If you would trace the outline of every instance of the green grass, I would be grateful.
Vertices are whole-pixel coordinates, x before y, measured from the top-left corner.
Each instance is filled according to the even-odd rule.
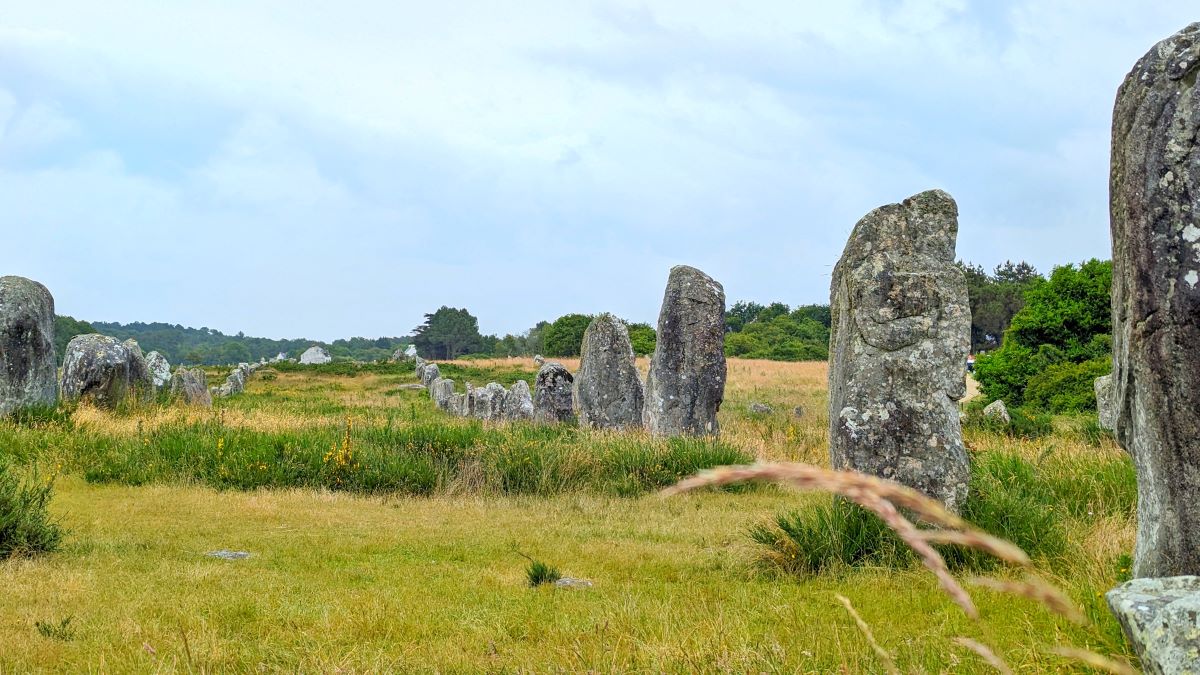
[[[58,549],[63,537],[63,529],[49,511],[49,504],[53,494],[53,476],[42,480],[35,471],[27,478],[22,476],[10,464],[10,460],[0,455],[0,560],[16,557],[27,557],[50,553]]]

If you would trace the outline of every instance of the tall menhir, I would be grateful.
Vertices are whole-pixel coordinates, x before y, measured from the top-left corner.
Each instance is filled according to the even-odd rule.
[[[1117,440],[1132,455],[1138,482],[1137,540],[1133,574],[1138,577],[1200,575],[1200,284],[1200,86],[1200,23],[1195,23],[1153,47],[1130,71],[1118,91],[1114,108],[1110,186],[1113,263],[1112,313],[1114,374],[1110,392]]]

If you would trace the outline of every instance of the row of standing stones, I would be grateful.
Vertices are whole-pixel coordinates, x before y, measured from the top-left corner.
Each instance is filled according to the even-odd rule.
[[[719,433],[717,416],[724,394],[727,367],[723,350],[725,297],[721,285],[696,268],[677,265],[670,272],[658,323],[658,339],[645,383],[640,378],[626,324],[609,313],[595,317],[583,335],[580,370],[574,375],[560,363],[540,361],[532,392],[527,382],[519,381],[507,389],[494,381],[481,388],[466,384],[465,392],[455,393],[455,381],[441,377],[439,365],[416,358],[416,372],[437,407],[454,415],[489,420],[530,420],[549,424],[577,420],[580,425],[601,429],[644,428],[658,436],[692,435],[701,437]]]
[[[0,418],[29,407],[54,406],[60,397],[67,401],[84,400],[101,407],[114,408],[129,400],[148,400],[165,391],[173,399],[192,405],[211,407],[213,396],[225,397],[242,393],[248,378],[267,362],[237,364],[221,386],[209,388],[205,371],[200,368],[176,367],[173,372],[167,359],[155,350],[145,355],[135,340],[121,340],[100,334],[75,335],[66,347],[59,377],[54,346],[54,300],[47,288],[38,282],[15,276],[0,277]]]
[[[1193,357],[1200,330],[1200,22],[1155,45],[1130,71],[1118,91],[1114,108],[1110,186],[1113,263],[1113,375],[1096,383],[1101,419],[1131,456],[1137,472],[1138,500],[1134,580],[1108,593],[1108,603],[1150,673],[1200,672],[1200,361]],[[910,485],[958,510],[967,496],[970,467],[962,440],[957,403],[965,393],[961,369],[969,348],[970,312],[964,279],[954,266],[958,207],[949,195],[936,189],[872,211],[857,223],[833,274],[831,287],[830,450],[833,467],[859,470]],[[656,435],[714,435],[727,372],[723,353],[724,299],[722,287],[697,269],[682,266],[672,269],[658,323],[658,341],[644,386],[637,375],[625,325],[609,315],[600,316],[587,331],[580,371],[574,376],[558,363],[543,363],[532,391],[521,381],[508,390],[496,383],[457,394],[435,365],[418,362],[418,371],[440,409],[484,419],[570,420],[601,428],[644,427]],[[88,397],[111,406],[134,392],[165,386],[169,365],[157,355],[143,356],[136,344],[96,335],[78,336],[67,349],[61,382],[56,382],[53,299],[43,285],[21,277],[0,277],[0,415],[31,405],[54,405],[60,390],[64,398]],[[203,403],[209,394],[202,370],[176,369],[170,387],[191,402]],[[216,393],[236,393],[255,366],[241,364]],[[316,347],[301,358],[304,363],[328,362],[329,355]]]

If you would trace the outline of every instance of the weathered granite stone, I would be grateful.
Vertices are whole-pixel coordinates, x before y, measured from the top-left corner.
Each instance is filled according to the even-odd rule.
[[[1195,357],[1200,340],[1200,160],[1200,23],[1195,23],[1154,46],[1132,69],[1118,91],[1114,108],[1110,187],[1113,258],[1113,389],[1111,398],[1115,414],[1115,437],[1132,457],[1138,480],[1138,528],[1133,573],[1136,578],[1200,575],[1200,359]]]
[[[752,402],[747,407],[748,412],[759,415],[765,414],[769,414],[774,411],[771,406],[760,402]]]
[[[414,369],[415,375],[419,378],[421,377],[422,371],[427,364],[426,360],[418,356],[414,357]]]
[[[536,354],[533,358],[536,365],[540,367],[546,363],[545,358],[540,354]]]
[[[1094,390],[1097,401],[1097,411],[1101,428],[1112,431],[1115,426],[1115,411],[1113,401],[1113,380],[1111,374],[1094,379]]]
[[[1003,400],[998,399],[983,408],[982,413],[984,417],[997,419],[1005,424],[1011,424],[1011,417]]]
[[[441,410],[447,410],[450,403],[450,399],[454,394],[454,380],[440,377],[431,382],[429,389],[431,397],[436,407]]]
[[[170,365],[168,361],[163,355],[156,351],[151,351],[145,358],[145,364],[155,390],[159,390],[166,386],[171,380],[172,375]]]
[[[0,418],[28,406],[54,406],[57,398],[57,371],[54,344],[55,311],[53,298],[43,284],[18,276],[2,276],[0,280]]]
[[[113,408],[134,394],[138,383],[133,372],[137,362],[126,345],[114,338],[97,334],[76,335],[70,342],[65,352],[60,389],[62,397],[66,400],[85,400],[102,407]]]
[[[551,361],[543,364],[536,375],[533,399],[535,421],[546,423],[571,421],[574,417],[573,402],[573,375],[560,363]]]
[[[248,364],[241,363],[233,368],[222,385],[212,390],[214,396],[223,398],[243,393],[250,375],[254,372],[254,368]]]
[[[467,400],[467,394],[463,393],[455,393],[450,398],[447,404],[446,411],[453,415],[460,417],[464,417],[468,415]]]
[[[726,362],[724,353],[725,301],[723,287],[700,270],[687,266],[677,266],[671,269],[657,325],[657,339],[646,383],[643,422],[652,434],[662,436],[687,435],[715,435],[719,433],[717,417],[723,398],[726,379]]]
[[[857,223],[833,272],[831,288],[832,329],[829,380],[829,411],[832,466],[837,469],[853,469],[903,483],[943,502],[950,510],[960,510],[967,495],[970,469],[962,437],[957,401],[965,395],[964,365],[969,352],[971,319],[965,277],[954,263],[957,228],[957,206],[949,194],[935,189],[915,195],[904,202],[876,208]]]
[[[421,369],[420,376],[422,385],[427,387],[435,380],[440,377],[440,369],[436,363],[428,363]]]
[[[130,338],[125,340],[123,344],[127,350],[130,362],[130,372],[134,384],[133,388],[141,398],[145,398],[153,394],[155,390],[151,373],[145,356],[136,340]]]
[[[517,380],[508,390],[505,395],[503,405],[505,419],[512,421],[534,419],[534,406],[531,391],[527,382],[523,380]]]
[[[307,365],[322,364],[329,363],[333,360],[327,350],[320,346],[314,345],[303,352],[300,358],[300,363]]]
[[[1175,576],[1175,577],[1134,579],[1108,592],[1106,596],[1109,607],[1120,623],[1126,636],[1140,658],[1145,673],[1168,675],[1193,674],[1200,673],[1200,576]]]
[[[793,416],[796,418],[803,418],[805,411],[804,407],[802,405],[798,405],[793,408]]]
[[[644,397],[643,385],[635,365],[635,358],[625,322],[606,312],[594,318],[585,331],[582,342],[580,368],[575,377],[574,394],[580,424],[594,428],[619,429],[641,426]]]
[[[470,408],[472,416],[478,419],[489,421],[500,421],[503,417],[505,396],[507,392],[502,385],[493,382],[482,388],[474,388],[469,395],[471,399]]]
[[[181,400],[187,404],[208,407],[212,407],[212,397],[207,384],[207,376],[202,368],[190,368],[178,367],[170,380],[170,394],[173,399]]]

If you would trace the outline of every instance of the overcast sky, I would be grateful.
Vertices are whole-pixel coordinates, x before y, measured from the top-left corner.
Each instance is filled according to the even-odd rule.
[[[518,332],[565,313],[612,311],[631,320],[654,322],[669,266],[686,262],[722,281],[729,301],[828,302],[829,274],[854,223],[870,209],[934,187],[950,191],[960,205],[959,257],[988,266],[1024,258],[1040,269],[1108,254],[1107,179],[1111,112],[1115,89],[1136,60],[1158,41],[1200,17],[1194,0],[869,1],[457,2],[137,1],[76,2],[1,0],[0,40],[0,274],[26,275],[48,285],[61,313],[92,320],[161,321],[271,337],[333,338],[406,334],[439,305],[468,307],[488,333]]]

